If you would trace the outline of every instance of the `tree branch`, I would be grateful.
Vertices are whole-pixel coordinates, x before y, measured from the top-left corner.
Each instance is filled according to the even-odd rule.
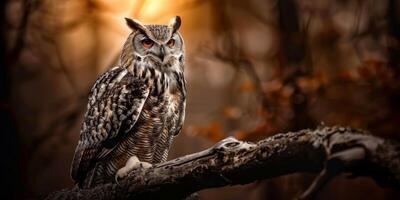
[[[367,176],[373,178],[381,186],[388,186],[396,189],[400,189],[400,145],[396,142],[382,139],[368,134],[364,131],[341,127],[320,127],[314,130],[305,130],[276,135],[260,141],[256,144],[239,141],[231,137],[223,140],[207,150],[178,158],[173,160],[155,165],[151,168],[134,170],[127,178],[120,181],[119,185],[111,183],[88,189],[83,190],[76,188],[59,191],[48,195],[45,199],[159,199],[163,198],[172,199],[181,199],[201,189],[248,183],[260,180],[298,172],[322,172],[307,191],[303,194],[301,198],[311,198],[329,179],[325,179],[342,172],[348,172],[355,176]]]

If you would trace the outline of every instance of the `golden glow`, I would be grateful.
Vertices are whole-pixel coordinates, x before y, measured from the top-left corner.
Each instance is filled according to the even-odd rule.
[[[202,7],[201,11],[197,10],[190,4],[191,0],[93,0],[91,4],[85,3],[80,0],[72,0],[66,3],[62,11],[63,15],[61,19],[59,12],[55,12],[57,18],[62,20],[66,25],[71,24],[77,24],[63,34],[58,36],[59,46],[69,59],[69,64],[78,68],[85,67],[88,65],[95,65],[81,62],[82,57],[90,57],[91,53],[102,54],[97,59],[95,64],[98,72],[103,71],[117,61],[121,48],[127,36],[132,31],[126,25],[124,17],[136,18],[144,24],[163,24],[167,25],[169,20],[174,16],[179,15],[183,18],[184,24],[180,29],[181,33],[186,28],[191,31],[199,27],[204,31],[204,25],[200,26],[195,22],[196,16],[202,15],[200,22],[204,23],[209,15],[203,15],[208,7]],[[185,37],[190,39],[190,34],[186,34]],[[57,10],[51,7],[47,10]],[[76,50],[75,46],[82,47]],[[57,6],[55,2],[52,6]],[[198,4],[199,6],[205,4]]]
[[[172,3],[172,1],[160,0],[147,0],[141,12],[141,17],[146,18],[150,18],[155,17],[158,13],[162,13],[163,9],[167,9],[166,7]]]

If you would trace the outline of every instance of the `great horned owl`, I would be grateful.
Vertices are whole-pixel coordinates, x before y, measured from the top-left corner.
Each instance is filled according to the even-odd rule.
[[[112,182],[116,178],[125,176],[129,171],[138,166],[138,160],[141,166],[162,162],[167,159],[168,151],[174,137],[180,133],[185,116],[186,94],[186,86],[184,76],[184,43],[181,35],[178,31],[182,21],[178,16],[171,19],[169,25],[142,25],[139,21],[126,18],[127,25],[133,30],[123,47],[118,66],[106,72],[98,78],[91,90],[80,134],[80,139],[76,148],[71,168],[71,175],[73,179],[80,187],[85,188],[107,182]]]

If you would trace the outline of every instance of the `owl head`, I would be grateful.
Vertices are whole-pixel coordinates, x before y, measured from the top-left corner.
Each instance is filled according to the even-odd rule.
[[[125,45],[127,45],[134,55],[132,55],[138,59],[142,59],[146,60],[162,65],[176,61],[183,61],[184,43],[182,37],[178,31],[181,24],[181,20],[179,16],[176,16],[171,19],[168,25],[144,25],[137,20],[133,19],[125,18],[127,25],[133,30]]]

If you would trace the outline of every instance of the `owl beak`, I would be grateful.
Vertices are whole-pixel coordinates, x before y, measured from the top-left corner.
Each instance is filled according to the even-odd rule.
[[[163,46],[161,46],[160,49],[160,53],[159,58],[160,58],[162,62],[164,62],[165,52],[165,50]]]

